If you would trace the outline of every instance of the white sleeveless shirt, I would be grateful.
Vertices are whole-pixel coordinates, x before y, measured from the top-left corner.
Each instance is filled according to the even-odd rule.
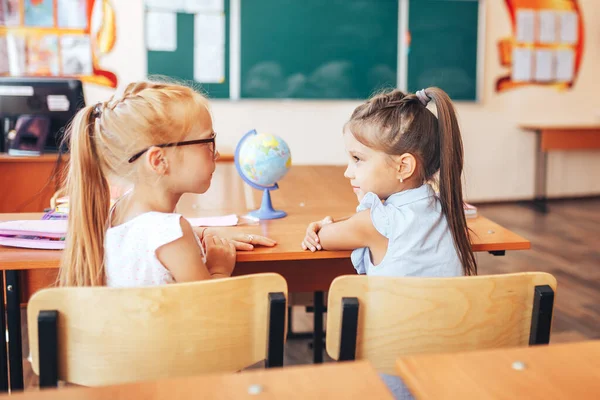
[[[140,215],[120,225],[108,228],[105,236],[104,253],[106,285],[110,287],[128,287],[162,285],[176,282],[168,269],[163,266],[156,256],[156,251],[159,247],[183,237],[180,223],[181,215],[173,213],[149,212]],[[199,244],[205,259],[203,246]]]

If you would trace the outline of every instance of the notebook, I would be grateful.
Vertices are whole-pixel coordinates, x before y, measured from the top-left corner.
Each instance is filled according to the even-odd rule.
[[[23,220],[0,222],[0,245],[14,247],[38,249],[64,249],[64,240],[67,230],[67,220],[61,219],[53,219],[51,220]]]

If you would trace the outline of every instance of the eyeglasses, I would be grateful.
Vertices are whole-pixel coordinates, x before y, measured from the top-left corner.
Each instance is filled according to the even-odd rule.
[[[147,148],[137,153],[131,157],[127,162],[132,163],[135,161],[147,151],[152,147],[158,147],[162,148],[171,147],[176,147],[190,145],[212,143],[211,150],[215,156],[216,152],[216,133],[213,133],[213,137],[205,139],[201,139],[185,141],[154,145]]]

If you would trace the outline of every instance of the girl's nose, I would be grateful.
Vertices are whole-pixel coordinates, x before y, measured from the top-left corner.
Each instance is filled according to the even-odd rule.
[[[344,173],[344,177],[349,178],[347,179],[352,179],[353,177],[350,170],[350,165],[348,165]]]

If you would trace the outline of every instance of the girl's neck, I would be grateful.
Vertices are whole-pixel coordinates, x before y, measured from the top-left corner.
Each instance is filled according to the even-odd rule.
[[[118,225],[128,221],[138,216],[148,212],[152,212],[173,213],[178,202],[182,194],[179,194],[170,192],[160,187],[154,187],[147,185],[136,185],[126,194],[116,207],[115,211],[115,215],[113,219],[113,224]]]

